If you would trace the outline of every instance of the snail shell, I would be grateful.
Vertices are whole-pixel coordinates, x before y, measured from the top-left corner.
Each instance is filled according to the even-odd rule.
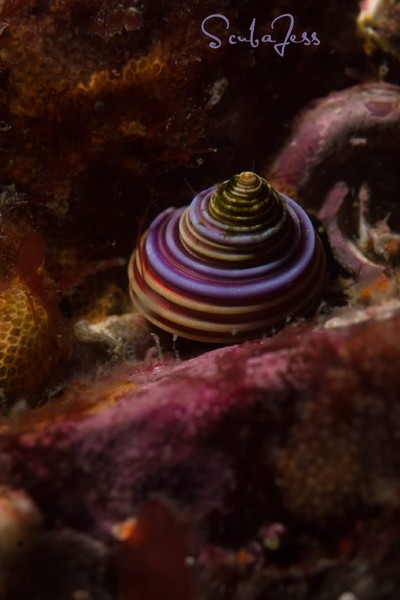
[[[302,208],[288,197],[275,191],[266,180],[251,172],[243,172],[229,180],[199,193],[187,208],[169,208],[158,216],[143,235],[129,262],[130,295],[135,306],[149,321],[161,328],[185,338],[214,343],[231,343],[260,335],[285,322],[289,316],[304,314],[314,305],[320,295],[325,271],[325,258],[321,244],[308,217]]]

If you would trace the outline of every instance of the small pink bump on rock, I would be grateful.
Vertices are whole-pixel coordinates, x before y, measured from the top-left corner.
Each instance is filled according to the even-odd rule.
[[[391,114],[394,105],[390,102],[371,101],[365,103],[365,106],[372,115],[376,117],[385,117]]]

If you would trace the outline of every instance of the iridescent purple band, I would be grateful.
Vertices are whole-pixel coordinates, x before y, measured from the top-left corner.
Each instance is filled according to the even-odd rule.
[[[192,292],[195,286],[196,293],[208,297],[228,298],[232,295],[243,299],[261,296],[279,291],[285,286],[290,286],[309,266],[315,251],[315,234],[310,220],[301,207],[288,198],[284,197],[293,220],[295,233],[290,245],[282,256],[273,262],[246,268],[234,268],[226,269],[206,263],[201,263],[186,250],[179,239],[179,219],[184,209],[168,209],[159,215],[149,228],[145,244],[148,267],[155,276],[161,278],[165,283],[183,291]],[[237,241],[230,237],[232,245]]]

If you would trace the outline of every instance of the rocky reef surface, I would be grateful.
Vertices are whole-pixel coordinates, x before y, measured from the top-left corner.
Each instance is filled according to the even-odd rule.
[[[0,385],[0,600],[172,600],[388,600],[399,596],[400,349],[398,163],[400,76],[398,60],[399,12],[390,2],[274,2],[197,0],[191,3],[87,0],[5,0],[0,3]],[[325,246],[328,266],[321,300],[313,315],[288,323],[274,335],[232,346],[216,348],[185,341],[156,330],[131,308],[125,267],[140,233],[162,208],[187,205],[195,193],[246,169],[257,171],[308,210]]]

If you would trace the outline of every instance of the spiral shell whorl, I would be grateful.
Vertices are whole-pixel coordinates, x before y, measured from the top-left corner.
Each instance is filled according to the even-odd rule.
[[[258,335],[285,321],[289,316],[306,312],[316,302],[321,290],[325,267],[325,260],[320,242],[307,215],[294,201],[278,193],[263,179],[254,173],[244,172],[223,183],[199,193],[186,209],[168,209],[158,216],[144,235],[132,256],[129,267],[130,291],[133,302],[146,318],[162,328],[186,338],[218,343],[234,342]]]
[[[290,234],[291,224],[286,207],[279,196],[266,181],[252,173],[244,172],[221,184],[197,195],[181,217],[179,228],[182,242],[187,250],[200,259],[233,263],[252,263],[261,264],[267,255],[278,253],[278,248],[285,244]]]
[[[268,221],[268,213],[279,204],[279,198],[275,192],[267,182],[251,172],[245,172],[235,176],[230,180],[219,185],[210,198],[209,210],[211,215],[222,223],[232,227],[242,227],[244,231],[256,231],[264,228]],[[284,210],[284,206],[279,207]]]

